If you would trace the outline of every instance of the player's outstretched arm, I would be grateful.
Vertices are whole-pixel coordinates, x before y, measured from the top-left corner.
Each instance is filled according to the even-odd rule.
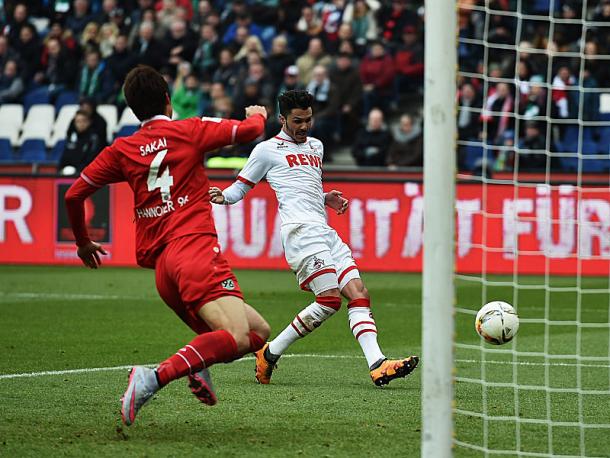
[[[78,247],[77,254],[85,266],[95,269],[102,265],[99,253],[106,255],[107,253],[101,245],[90,240],[86,226],[84,204],[85,200],[98,189],[84,181],[82,178],[78,178],[76,182],[70,187],[65,196],[65,200],[68,216],[75,238]]]
[[[336,190],[332,190],[324,194],[325,201],[325,205],[331,208],[336,211],[338,215],[345,213],[347,210],[349,205],[349,201],[342,196],[342,192]]]
[[[215,204],[226,205],[231,205],[243,199],[251,187],[240,181],[236,181],[223,191],[217,187],[210,187],[208,193],[210,197],[210,201]]]

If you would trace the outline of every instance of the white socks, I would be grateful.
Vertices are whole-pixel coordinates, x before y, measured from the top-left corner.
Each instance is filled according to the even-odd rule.
[[[362,298],[351,301],[348,305],[348,313],[349,325],[354,336],[360,345],[370,368],[385,357],[380,348],[377,341],[377,330],[375,322],[370,309],[370,300]]]
[[[298,313],[291,323],[274,339],[269,344],[269,351],[273,356],[278,356],[284,353],[289,346],[297,340],[309,334],[323,322],[339,310],[341,303],[341,298],[332,296],[318,296],[314,302]]]

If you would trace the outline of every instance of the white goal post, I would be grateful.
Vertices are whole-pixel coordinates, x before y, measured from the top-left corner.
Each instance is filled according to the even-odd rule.
[[[453,313],[454,303],[454,228],[456,161],[456,135],[455,112],[457,55],[456,38],[457,17],[455,0],[427,0],[425,4],[425,82],[424,105],[424,237],[422,335],[422,458],[446,458],[452,456],[453,426],[453,345],[454,323]]]

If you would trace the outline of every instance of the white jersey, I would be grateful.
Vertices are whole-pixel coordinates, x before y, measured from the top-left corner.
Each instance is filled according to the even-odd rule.
[[[237,179],[252,187],[265,177],[276,194],[279,205],[279,211],[282,225],[298,223],[316,224],[327,224],[322,179],[323,144],[317,139],[309,137],[305,143],[296,143],[282,130],[277,136],[258,144],[253,150],[246,164],[240,173]]]

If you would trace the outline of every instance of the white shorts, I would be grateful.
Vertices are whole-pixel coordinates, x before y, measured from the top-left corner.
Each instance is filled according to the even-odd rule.
[[[360,278],[358,270],[350,249],[341,239],[333,228],[325,225],[313,224],[288,224],[281,227],[281,236],[287,262],[297,277],[300,287],[307,291],[313,290],[316,294],[326,289],[338,288],[342,289],[351,279]],[[311,281],[323,275],[326,280],[323,289],[320,284],[312,288]]]

